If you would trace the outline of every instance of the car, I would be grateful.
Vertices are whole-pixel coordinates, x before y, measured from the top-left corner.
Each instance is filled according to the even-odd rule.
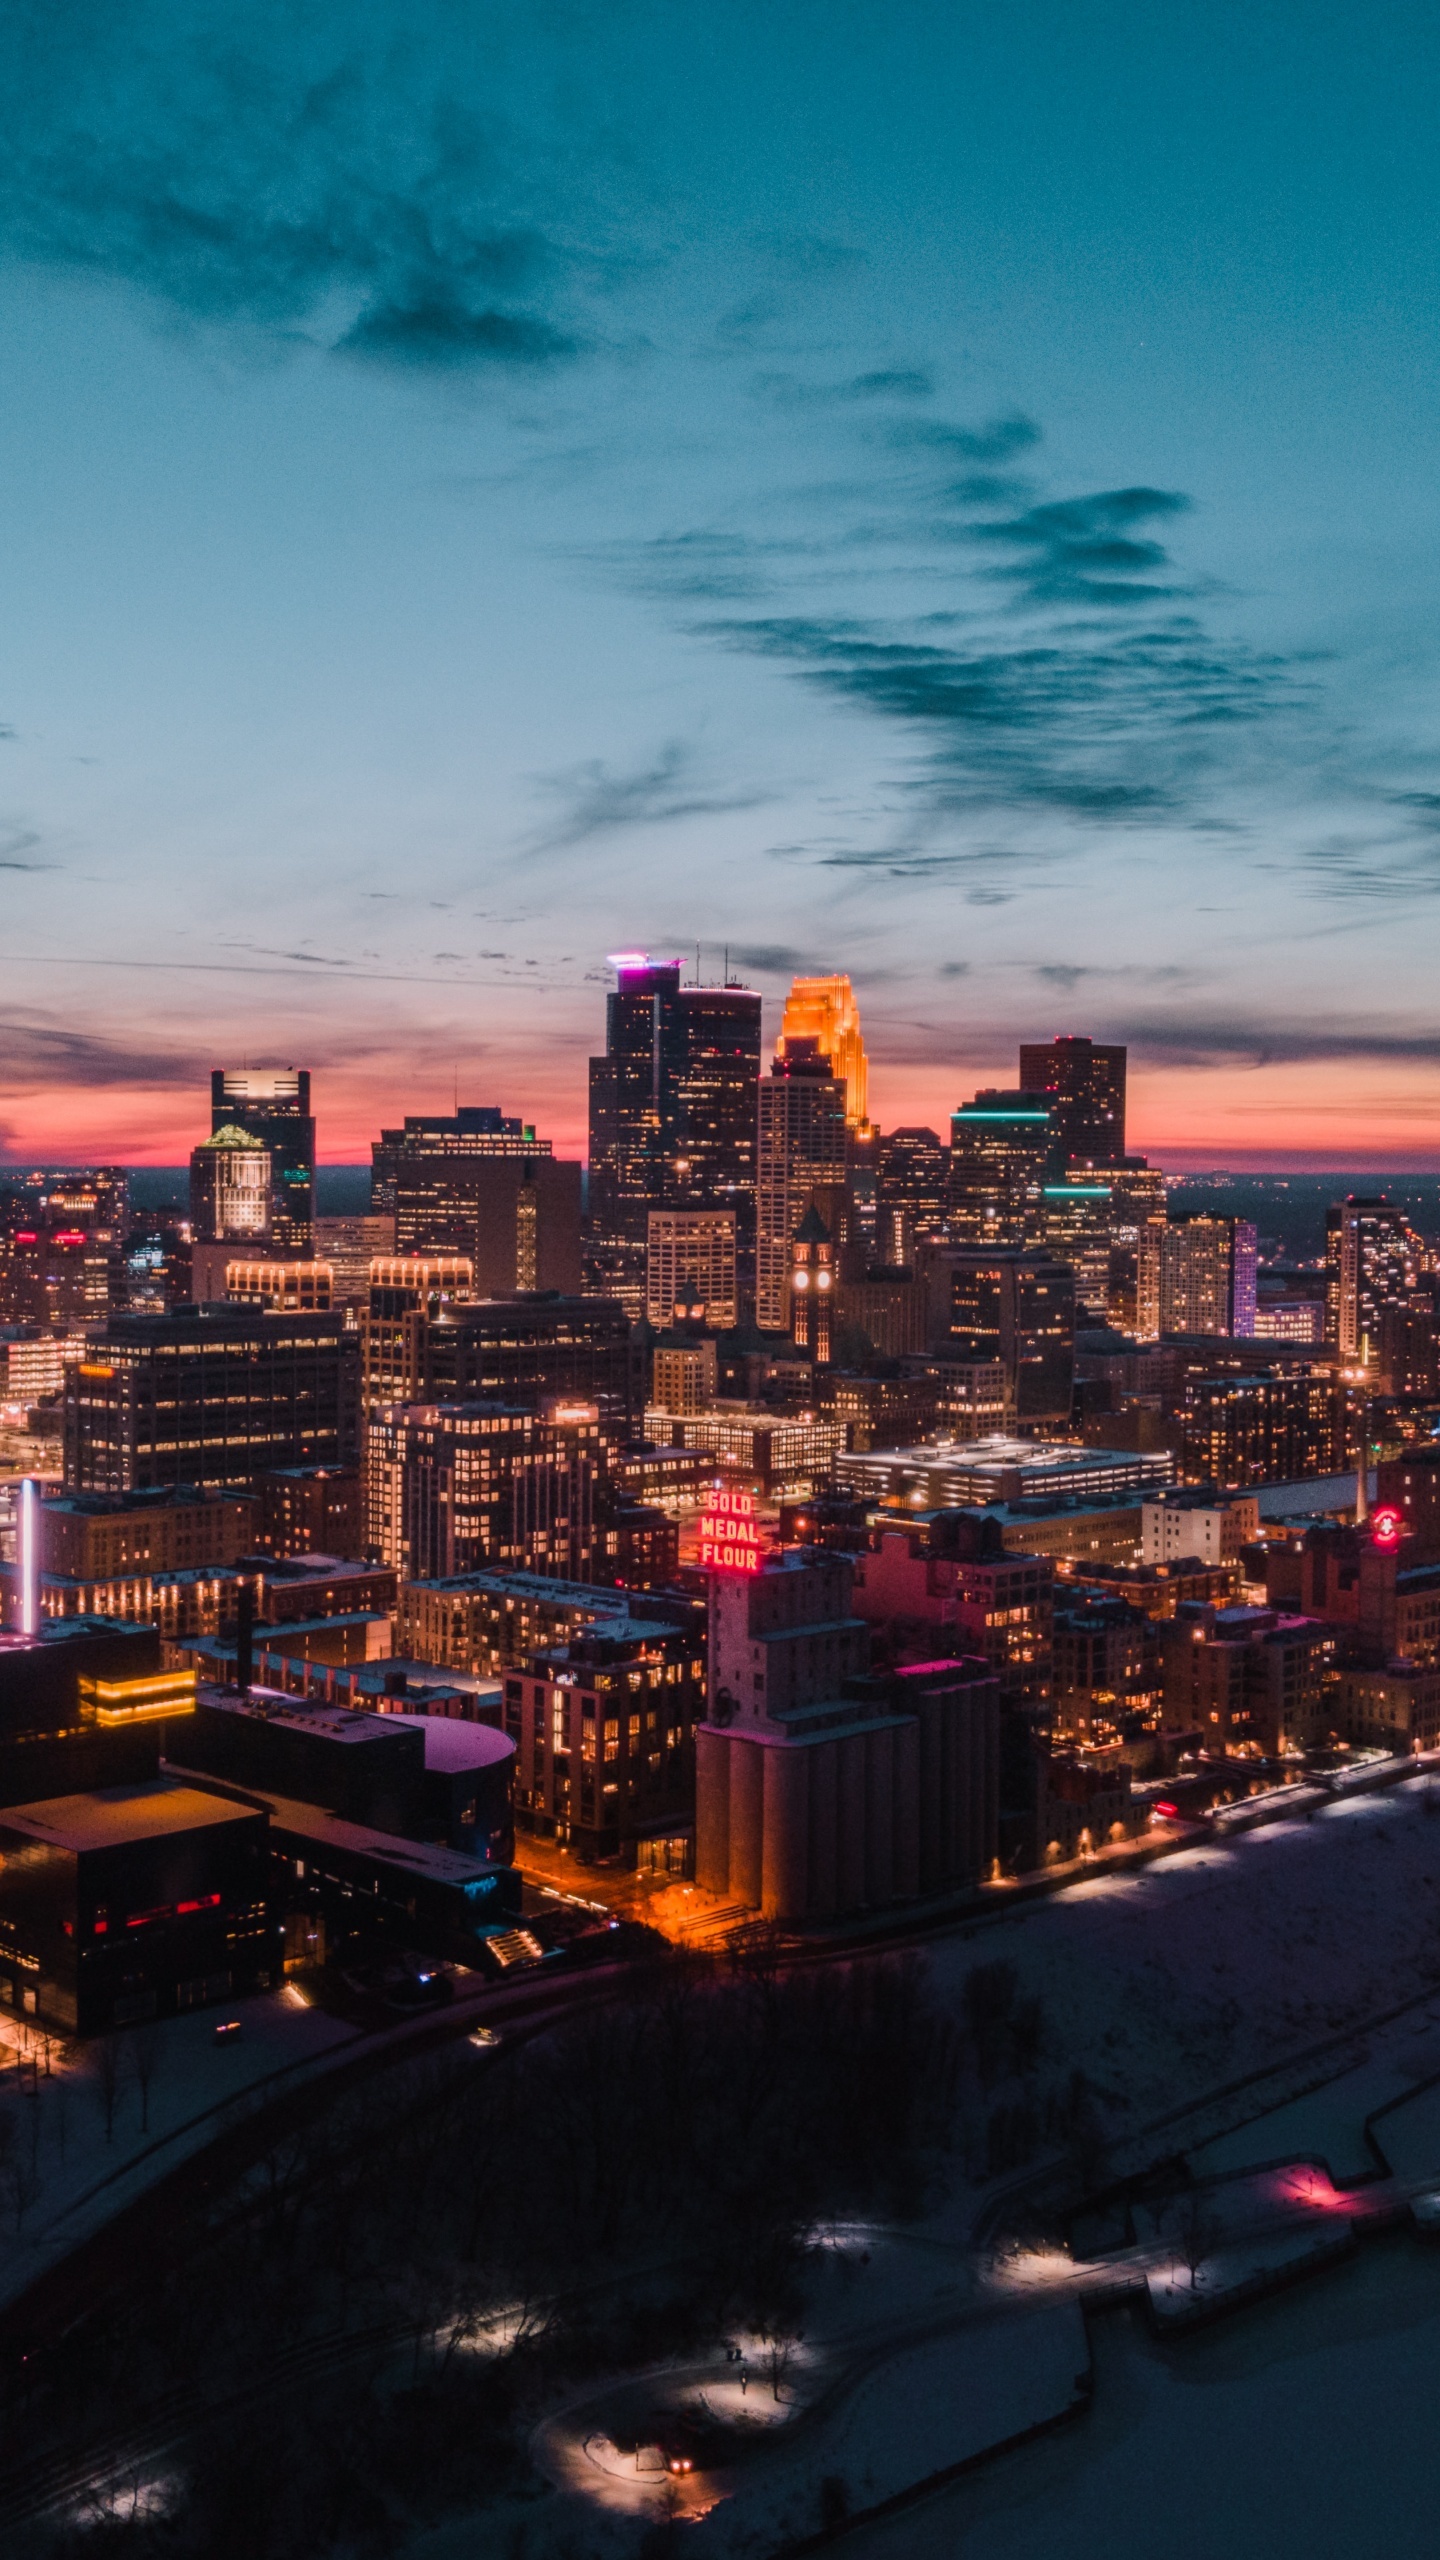
[[[242,2031],[242,2021],[233,2017],[216,2023],[213,2033],[216,2043],[226,2041],[240,2035]]]

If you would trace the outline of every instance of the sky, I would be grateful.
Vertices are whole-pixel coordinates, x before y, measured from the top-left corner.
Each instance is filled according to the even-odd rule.
[[[1131,1143],[1167,1165],[1440,1167],[1440,1031],[1432,992],[1440,895],[1439,19],[1410,0],[1006,0],[690,0],[690,6],[475,0],[13,0],[0,34],[0,942],[0,1154],[11,1161],[177,1161],[207,1132],[211,1064],[308,1064],[327,1160],[362,1160],[383,1119],[495,1101],[583,1152],[586,1055],[602,1045],[607,951],[641,948],[758,985],[772,1031],[793,970],[847,969],[858,993],[881,1125],[943,1120],[982,1084],[1014,1081],[1017,1042],[1070,1030],[1131,1045]]]

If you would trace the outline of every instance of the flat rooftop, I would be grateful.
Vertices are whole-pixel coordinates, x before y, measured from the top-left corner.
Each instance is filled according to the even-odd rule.
[[[187,1783],[175,1783],[162,1779],[131,1787],[116,1787],[41,1801],[0,1811],[0,1832],[13,1832],[75,1854],[209,1829],[255,1818],[253,1808]]]
[[[426,1721],[381,1715],[322,1699],[300,1699],[285,1692],[256,1687],[244,1698],[232,1691],[202,1685],[197,1692],[198,1705],[246,1721],[295,1731],[344,1745],[360,1745],[384,1740],[401,1723]]]
[[[247,1788],[245,1792],[270,1813],[274,1830],[375,1861],[424,1881],[461,1886],[494,1875],[498,1871],[484,1861],[433,1843],[419,1842],[346,1821],[328,1811],[257,1788]]]

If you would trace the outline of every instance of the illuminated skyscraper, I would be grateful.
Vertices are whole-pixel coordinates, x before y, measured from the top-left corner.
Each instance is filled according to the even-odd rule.
[[[696,1311],[709,1331],[726,1331],[738,1322],[736,1222],[733,1210],[683,1210],[653,1210],[649,1213],[646,1267],[646,1316],[649,1323],[662,1333],[676,1324],[677,1310]]]
[[[1098,1045],[1084,1036],[1062,1036],[1043,1044],[1022,1044],[1019,1054],[1019,1085],[1024,1092],[1045,1096],[1049,1102],[1058,1168],[1062,1159],[1085,1158],[1098,1165],[1118,1162],[1125,1154],[1127,1051],[1123,1045]]]
[[[788,1043],[811,1038],[846,1089],[846,1121],[853,1130],[868,1120],[868,1064],[861,1034],[859,1012],[848,975],[795,978],[787,999],[777,1046],[778,1057]]]
[[[788,1331],[791,1318],[792,1247],[800,1222],[815,1193],[844,1186],[847,1160],[846,1089],[813,1038],[804,1037],[786,1042],[759,1091],[759,1157],[757,1223],[757,1324],[765,1331]]]
[[[1360,1364],[1372,1364],[1378,1356],[1382,1323],[1386,1309],[1400,1307],[1413,1290],[1420,1273],[1420,1242],[1403,1213],[1383,1196],[1350,1195],[1327,1211],[1327,1339],[1342,1358]]]
[[[950,1164],[950,1232],[956,1241],[1023,1247],[1038,1241],[1043,1227],[1042,1193],[1053,1140],[1049,1107],[1041,1095],[1015,1090],[985,1090],[952,1114]]]
[[[271,1156],[261,1139],[234,1125],[221,1125],[210,1139],[193,1150],[190,1162],[190,1211],[193,1236],[199,1242],[219,1242],[231,1239],[251,1244],[270,1238],[273,1204]]]
[[[453,1115],[409,1115],[400,1128],[382,1129],[380,1139],[372,1143],[371,1206],[373,1215],[394,1217],[397,1205],[397,1188],[402,1168],[413,1174],[422,1165],[436,1175],[448,1164],[457,1169],[475,1158],[511,1157],[525,1159],[552,1155],[551,1141],[539,1139],[533,1126],[492,1106],[458,1106]]]
[[[616,957],[617,985],[607,998],[606,1053],[590,1060],[590,1218],[597,1235],[608,1247],[643,1246],[650,1210],[664,1208],[733,1209],[742,1265],[753,1251],[756,1168],[756,1119],[761,1047],[760,996],[745,987],[682,985],[680,963],[652,964],[640,953]]]
[[[915,1242],[944,1237],[948,1211],[949,1149],[929,1127],[903,1127],[879,1138],[877,1148],[876,1260],[885,1267],[909,1264]]]
[[[282,1250],[304,1252],[313,1250],[315,1125],[310,1109],[310,1075],[305,1069],[248,1070],[216,1069],[212,1072],[212,1134],[231,1126],[258,1140],[269,1151],[271,1194],[271,1241]]]
[[[1210,1334],[1252,1338],[1256,1329],[1257,1238],[1254,1225],[1244,1219],[1198,1214],[1167,1223],[1163,1218],[1148,1219],[1139,1237],[1136,1332],[1143,1339],[1170,1334]]]

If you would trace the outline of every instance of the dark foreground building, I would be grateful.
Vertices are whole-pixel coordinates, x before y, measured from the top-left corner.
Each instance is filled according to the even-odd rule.
[[[268,1986],[277,1979],[282,1955],[267,1896],[266,1812],[187,1785],[154,1779],[134,1787],[110,1787],[9,1808],[0,1815],[0,2000],[64,2033],[85,2035],[166,2015]]]

